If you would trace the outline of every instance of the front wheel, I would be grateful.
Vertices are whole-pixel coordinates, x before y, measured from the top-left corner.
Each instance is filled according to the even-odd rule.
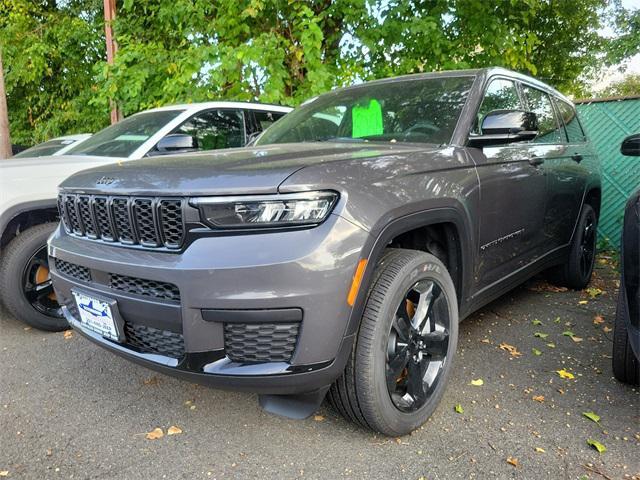
[[[614,330],[612,365],[615,378],[624,383],[632,385],[640,385],[640,364],[639,359],[635,357],[631,344],[627,325],[630,321],[629,312],[627,305],[625,285],[621,285],[617,305]]]
[[[50,331],[58,331],[68,329],[69,325],[63,316],[61,307],[57,301],[49,274],[49,267],[47,253],[47,240],[58,224],[53,222],[34,226],[25,230],[11,241],[4,252],[0,269],[0,298],[9,311],[17,318],[38,329]]]
[[[441,399],[451,372],[458,337],[458,310],[454,285],[444,265],[435,256],[418,251],[390,248],[377,266],[353,352],[343,374],[332,387],[329,393],[329,400],[344,416],[366,427],[389,436],[405,435],[422,425],[431,415]]]

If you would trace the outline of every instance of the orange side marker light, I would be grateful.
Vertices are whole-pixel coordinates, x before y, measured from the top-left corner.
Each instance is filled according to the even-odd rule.
[[[367,259],[361,259],[358,263],[347,298],[347,302],[349,306],[353,306],[355,302],[362,280],[365,270],[367,263]]]

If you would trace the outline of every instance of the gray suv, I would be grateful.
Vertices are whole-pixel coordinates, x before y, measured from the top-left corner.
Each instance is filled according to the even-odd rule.
[[[218,388],[257,392],[265,410],[298,419],[312,414],[325,397],[347,418],[386,435],[404,435],[424,423],[438,404],[452,370],[460,320],[540,271],[552,269],[556,280],[571,288],[584,288],[592,273],[601,190],[598,160],[586,138],[571,101],[540,81],[499,68],[415,75],[376,81],[330,92],[309,101],[263,132],[253,147],[110,165],[77,173],[62,183],[58,202],[62,221],[49,243],[53,283],[68,320],[80,333],[111,351],[155,370]]]

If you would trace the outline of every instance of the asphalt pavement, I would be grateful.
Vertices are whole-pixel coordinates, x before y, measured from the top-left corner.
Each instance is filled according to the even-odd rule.
[[[459,346],[451,382],[437,411],[422,428],[403,438],[388,438],[357,428],[324,404],[314,417],[300,422],[263,413],[254,395],[213,390],[167,377],[133,364],[94,345],[77,334],[45,333],[25,327],[0,307],[0,478],[74,479],[246,479],[343,478],[389,479],[510,478],[553,479],[640,479],[640,390],[618,383],[611,375],[612,332],[617,284],[608,265],[599,265],[591,290],[579,292],[558,291],[541,280],[533,280],[477,312],[461,324]],[[147,433],[161,428],[163,437],[148,440]],[[602,454],[586,442],[592,440],[607,448]],[[598,423],[584,416],[584,412],[598,415]]]

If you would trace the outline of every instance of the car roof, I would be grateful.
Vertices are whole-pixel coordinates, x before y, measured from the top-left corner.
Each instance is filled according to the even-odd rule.
[[[263,110],[287,113],[293,109],[292,107],[253,102],[219,101],[213,101],[209,102],[200,102],[194,103],[169,105],[146,110],[140,113],[156,111],[179,110],[184,110],[197,111],[214,108],[239,109]]]
[[[450,70],[403,75],[399,76],[370,81],[335,90],[333,91],[342,90],[355,89],[363,86],[370,85],[392,83],[431,78],[440,78],[470,76],[487,78],[498,75],[507,77],[527,83],[542,89],[572,104],[571,100],[555,89],[547,84],[528,75],[524,74],[500,67],[488,67],[484,68],[472,69]]]

